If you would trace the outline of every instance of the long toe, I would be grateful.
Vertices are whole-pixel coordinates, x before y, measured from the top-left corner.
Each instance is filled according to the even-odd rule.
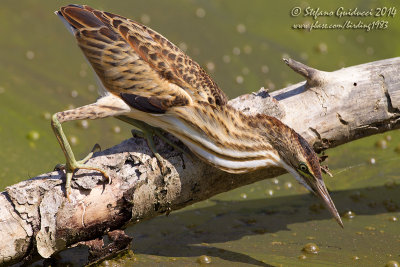
[[[96,143],[89,154],[83,159],[79,161],[76,162],[79,164],[83,164],[89,160],[89,159],[93,157],[94,153],[97,151],[101,151],[101,149],[100,145]]]
[[[81,169],[91,170],[96,171],[102,174],[102,175],[108,182],[108,184],[111,184],[112,180],[110,176],[109,176],[107,172],[100,168],[92,166],[85,164],[80,164],[78,163],[76,168]]]
[[[166,175],[168,171],[167,167],[165,165],[164,160],[159,153],[156,152],[156,153],[153,152],[158,162],[160,169],[162,175]]]

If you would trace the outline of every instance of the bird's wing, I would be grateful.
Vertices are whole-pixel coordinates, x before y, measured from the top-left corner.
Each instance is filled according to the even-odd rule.
[[[126,18],[106,12],[98,11],[87,6],[69,5],[60,9],[57,13],[64,22],[70,26],[76,37],[81,48],[107,90],[111,93],[121,96],[129,105],[142,111],[154,113],[162,113],[172,107],[188,105],[194,101],[205,101],[215,105],[223,105],[227,103],[227,98],[217,85],[200,66],[186,55],[178,48],[161,35],[145,26]]]

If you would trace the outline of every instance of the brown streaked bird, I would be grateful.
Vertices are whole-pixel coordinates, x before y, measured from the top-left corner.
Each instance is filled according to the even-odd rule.
[[[195,154],[209,164],[230,173],[243,173],[270,166],[276,166],[284,168],[302,184],[321,199],[338,223],[343,227],[342,221],[326,188],[322,178],[320,165],[317,156],[307,142],[299,134],[276,118],[260,114],[253,116],[246,115],[227,105],[227,98],[217,85],[200,66],[186,55],[177,47],[161,35],[147,27],[132,20],[111,13],[99,11],[87,6],[69,5],[60,9],[56,13],[76,37],[78,44],[93,67],[102,84],[101,98],[95,103],[78,108],[57,113],[52,116],[53,129],[65,155],[67,162],[65,167],[67,176],[66,189],[69,196],[73,170],[78,168],[96,170],[108,177],[102,169],[84,164],[91,154],[82,161],[76,161],[67,139],[62,131],[61,122],[82,119],[94,119],[113,116],[139,127],[146,133],[151,127],[160,128],[172,134],[182,141]],[[151,135],[147,134],[148,142],[153,151],[157,154],[152,145]]]

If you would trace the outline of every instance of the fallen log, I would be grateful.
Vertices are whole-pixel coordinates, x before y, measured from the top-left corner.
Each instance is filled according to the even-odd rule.
[[[157,149],[164,158],[169,172],[162,176],[159,167],[144,139],[132,138],[97,154],[90,161],[91,165],[100,166],[109,173],[112,179],[112,184],[104,184],[103,178],[96,172],[81,170],[76,173],[70,202],[65,198],[64,185],[65,179],[62,172],[50,172],[8,187],[0,195],[0,244],[0,265],[7,265],[24,260],[29,260],[38,255],[46,258],[57,252],[78,244],[101,246],[97,240],[110,231],[117,230],[112,236],[130,240],[118,231],[130,222],[137,223],[184,207],[238,187],[283,174],[286,170],[274,167],[246,174],[229,174],[207,165],[199,160],[186,149],[187,153],[182,153],[167,145],[162,140],[156,139]],[[244,95],[230,101],[230,105],[247,113],[264,113],[278,118],[299,132],[314,148],[318,152],[364,137],[398,128],[400,127],[400,58],[393,58],[327,72],[320,71],[290,59],[285,60],[286,64],[307,80],[270,93],[266,90],[262,89],[256,93]]]

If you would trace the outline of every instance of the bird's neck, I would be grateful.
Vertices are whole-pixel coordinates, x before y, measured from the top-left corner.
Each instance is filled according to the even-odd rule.
[[[277,150],[277,146],[281,143],[277,138],[282,135],[280,131],[285,130],[285,125],[275,118],[263,115],[250,116],[242,113],[229,106],[224,106],[216,107],[211,105],[203,104],[176,108],[171,112],[159,117],[164,123],[159,124],[167,131],[173,134],[182,141],[197,155],[209,163],[227,172],[238,173],[248,172],[253,170],[270,166],[274,166],[285,167],[281,160],[281,152]]]

